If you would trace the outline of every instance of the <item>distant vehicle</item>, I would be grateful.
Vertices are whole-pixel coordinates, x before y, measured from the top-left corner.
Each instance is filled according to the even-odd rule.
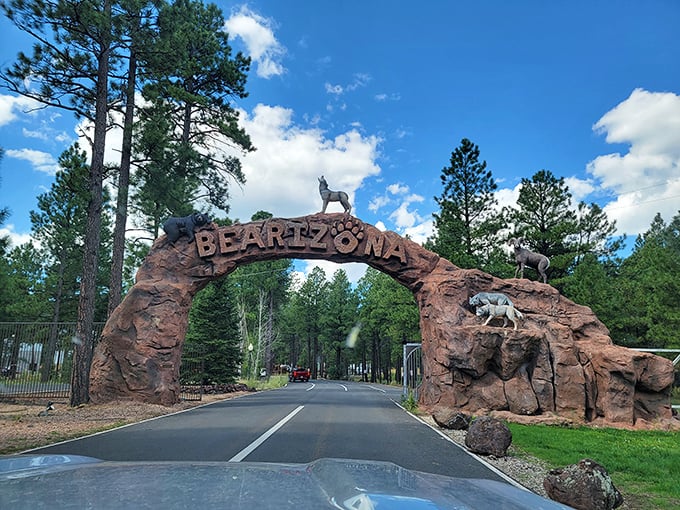
[[[298,380],[306,382],[310,380],[310,371],[308,368],[304,368],[297,366],[299,367],[294,367],[291,371],[289,375],[289,381],[294,382]]]

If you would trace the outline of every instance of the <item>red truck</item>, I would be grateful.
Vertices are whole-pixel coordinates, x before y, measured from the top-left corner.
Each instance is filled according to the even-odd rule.
[[[304,368],[298,366],[291,369],[289,376],[289,381],[292,382],[299,380],[306,382],[310,380],[310,369]]]

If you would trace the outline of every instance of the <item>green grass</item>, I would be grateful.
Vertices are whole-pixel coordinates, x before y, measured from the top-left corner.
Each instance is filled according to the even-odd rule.
[[[616,486],[623,493],[625,500],[644,502],[639,508],[667,510],[680,508],[680,432],[644,431],[632,431],[616,429],[572,428],[508,424],[512,432],[514,446],[527,453],[545,461],[554,468],[576,463],[581,459],[588,458],[598,462],[607,470]]]
[[[418,414],[418,404],[413,392],[409,391],[407,397],[402,395],[401,404],[404,408],[413,414]]]
[[[286,373],[281,375],[273,375],[268,378],[264,379],[242,379],[238,382],[245,384],[250,388],[254,388],[259,391],[263,390],[279,388],[285,386],[288,382],[288,377]]]

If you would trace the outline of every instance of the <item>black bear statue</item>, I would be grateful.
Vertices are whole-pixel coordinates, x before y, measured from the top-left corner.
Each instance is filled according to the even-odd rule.
[[[188,235],[188,242],[193,242],[195,238],[194,232],[194,228],[206,225],[211,221],[208,215],[201,213],[195,212],[187,217],[172,217],[168,219],[163,223],[162,227],[166,234],[169,241],[174,244],[182,235]]]

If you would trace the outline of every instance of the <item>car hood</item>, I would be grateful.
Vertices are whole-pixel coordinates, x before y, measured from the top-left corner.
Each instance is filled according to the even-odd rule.
[[[454,478],[407,470],[392,463],[341,459],[320,459],[306,464],[205,462],[116,462],[71,455],[17,455],[0,458],[0,508],[25,509],[51,508],[108,509],[135,508],[139,509],[212,508],[247,509],[287,508],[310,509],[334,508],[363,510],[384,509],[477,509],[512,510],[516,509],[549,510],[570,508],[509,484],[489,480]]]

